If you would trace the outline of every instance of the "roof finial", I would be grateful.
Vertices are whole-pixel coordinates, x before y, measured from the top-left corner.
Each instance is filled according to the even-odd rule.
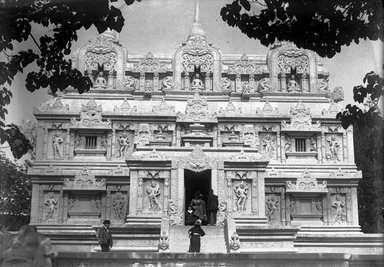
[[[190,31],[188,39],[192,39],[198,37],[205,39],[205,34],[200,22],[199,13],[199,2],[200,1],[196,0],[195,7],[195,14],[193,23],[191,31]]]
[[[200,1],[196,0],[195,5],[195,15],[194,22],[199,22],[199,2]]]

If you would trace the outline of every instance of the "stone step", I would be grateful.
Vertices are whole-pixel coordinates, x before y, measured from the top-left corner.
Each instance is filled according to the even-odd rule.
[[[227,249],[225,243],[224,228],[220,226],[202,226],[202,228],[206,234],[205,236],[201,238],[201,253],[226,253]],[[188,230],[193,226],[170,226],[170,252],[179,253],[187,252],[189,248],[189,242]]]
[[[319,234],[323,235],[326,234],[351,234],[355,235],[358,234],[362,234],[360,226],[301,226],[301,228],[299,232],[298,231],[298,235]]]
[[[240,226],[251,226],[266,225],[267,223],[267,218],[265,217],[235,217],[234,219],[237,227]]]
[[[135,216],[128,216],[126,219],[126,225],[161,225],[161,217],[153,217]]]

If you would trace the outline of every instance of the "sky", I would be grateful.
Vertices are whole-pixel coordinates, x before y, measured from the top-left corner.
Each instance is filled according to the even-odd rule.
[[[163,54],[172,56],[176,50],[187,38],[193,22],[195,1],[191,0],[145,0],[127,6],[121,0],[115,5],[121,9],[125,20],[125,25],[119,36],[120,43],[131,53],[144,54],[151,51],[155,56]],[[330,59],[326,58],[319,58],[330,74],[329,83],[330,90],[339,85],[344,88],[345,96],[345,103],[353,103],[352,92],[353,86],[361,84],[366,73],[370,71],[379,71],[382,64],[383,43],[379,42],[361,41],[358,45],[354,44],[342,48],[341,52]],[[267,55],[269,48],[261,45],[258,40],[250,39],[237,28],[230,27],[221,19],[220,10],[226,3],[232,2],[232,0],[200,0],[200,20],[208,41],[218,48],[225,54],[254,54]],[[8,108],[9,114],[5,121],[19,124],[25,119],[33,120],[32,110],[33,106],[37,106],[41,103],[47,101],[50,97],[47,93],[47,88],[32,93],[27,91],[25,87],[25,75],[31,68],[25,70],[23,74],[16,76],[12,88],[13,96],[12,103]],[[87,31],[83,30],[79,33],[79,40],[73,44],[73,53],[90,40],[95,39],[97,32],[94,27]],[[21,49],[38,49],[32,42],[28,41],[17,47]],[[34,33],[36,39],[50,30],[37,27]]]

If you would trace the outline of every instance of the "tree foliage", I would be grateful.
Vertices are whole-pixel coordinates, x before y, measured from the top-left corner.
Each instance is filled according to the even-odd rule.
[[[222,8],[221,13],[223,20],[233,27],[237,27],[250,38],[258,39],[263,45],[267,46],[279,41],[289,41],[295,43],[297,47],[314,51],[323,57],[331,57],[340,52],[342,47],[353,42],[358,44],[361,39],[378,40],[384,41],[384,1],[376,0],[325,0],[321,1],[311,0],[236,0]],[[363,78],[363,85],[358,85],[353,88],[354,99],[358,105],[348,104],[344,110],[335,117],[340,120],[343,127],[355,126],[356,164],[363,172],[363,178],[359,185],[361,221],[364,230],[369,232],[383,230],[377,226],[378,219],[383,217],[381,209],[384,209],[383,196],[383,172],[382,168],[383,152],[383,116],[378,106],[380,98],[384,97],[384,78],[371,71]]]
[[[48,86],[53,94],[68,87],[73,87],[81,93],[89,90],[92,85],[91,80],[76,69],[72,67],[72,62],[70,58],[72,43],[78,39],[78,31],[83,28],[88,29],[94,25],[100,34],[109,28],[120,32],[124,24],[124,18],[120,10],[112,4],[118,0],[84,0],[80,1],[66,0],[5,0],[0,2],[0,109],[0,143],[9,142],[14,158],[19,158],[31,149],[30,144],[20,131],[16,125],[5,125],[6,106],[10,104],[12,96],[10,88],[16,75],[22,72],[28,65],[35,64],[36,68],[27,74],[25,82],[26,89],[31,92]],[[13,45],[32,39],[36,46],[27,50],[15,51]],[[35,27],[44,27],[48,29],[48,33],[38,38],[33,35]],[[136,0],[124,0],[127,5],[131,5]]]
[[[4,152],[0,152],[0,220],[1,224],[10,226],[14,230],[18,229],[21,225],[29,223],[31,200],[31,181],[26,172],[26,168],[18,166],[13,163],[5,156]]]

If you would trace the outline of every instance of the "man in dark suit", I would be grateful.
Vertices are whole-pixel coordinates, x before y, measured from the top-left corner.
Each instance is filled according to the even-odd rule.
[[[214,191],[211,189],[208,196],[207,206],[209,218],[207,219],[209,220],[208,225],[216,225],[216,220],[218,208],[218,196],[214,195]]]
[[[111,224],[109,220],[104,220],[103,224],[105,225],[103,227],[99,229],[98,236],[99,243],[101,246],[101,251],[104,252],[109,252],[112,247],[113,243],[112,236],[109,229]]]

